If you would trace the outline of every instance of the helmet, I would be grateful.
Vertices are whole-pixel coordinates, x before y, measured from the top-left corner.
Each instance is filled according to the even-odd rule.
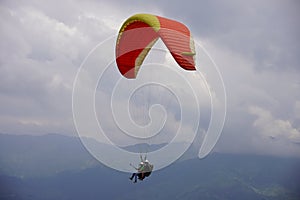
[[[143,161],[146,163],[149,163],[149,161],[147,160]]]

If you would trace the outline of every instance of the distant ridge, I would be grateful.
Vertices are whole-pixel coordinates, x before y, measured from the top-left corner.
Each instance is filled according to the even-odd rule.
[[[128,178],[129,174],[110,169],[97,162],[84,148],[78,138],[54,134],[50,134],[42,136],[14,135],[0,134],[0,200],[7,200],[19,199],[28,200],[36,200],[45,199],[49,200],[66,199],[78,200],[87,199],[120,199],[124,200],[135,199],[141,199],[145,200],[156,199],[160,200],[167,199],[191,199],[224,200],[240,199],[247,200],[300,200],[300,160],[293,158],[283,158],[267,156],[222,154],[214,153],[203,159],[190,159],[178,161],[163,170],[156,171],[148,178],[134,185]],[[134,145],[126,148],[138,148]],[[155,149],[161,146],[154,145]]]
[[[165,146],[166,144],[167,146],[167,143],[157,144],[153,144],[142,143],[138,144],[132,145],[121,147],[122,148],[128,151],[136,153],[139,153],[144,152],[142,153],[151,152],[157,150]]]

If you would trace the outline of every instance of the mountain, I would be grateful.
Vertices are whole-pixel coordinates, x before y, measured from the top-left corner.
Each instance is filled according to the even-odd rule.
[[[295,158],[285,158],[251,155],[235,155],[215,153],[201,160],[197,159],[190,159],[179,161],[162,170],[156,171],[143,181],[132,183],[128,178],[130,174],[119,172],[108,168],[100,164],[96,164],[88,166],[83,163],[92,158],[84,151],[76,138],[57,135],[49,135],[45,136],[14,136],[5,142],[6,148],[2,147],[3,141],[1,140],[1,157],[6,154],[6,160],[10,155],[29,156],[31,151],[37,154],[26,161],[27,165],[18,166],[26,168],[32,167],[39,171],[47,172],[43,175],[25,176],[21,177],[12,175],[20,173],[20,169],[15,166],[12,170],[1,171],[0,180],[0,200],[7,200],[19,199],[24,200],[35,200],[42,199],[49,200],[70,199],[74,200],[85,199],[141,199],[145,200],[152,199],[196,199],[219,200],[249,199],[254,200],[277,200],[281,199],[290,200],[300,200],[300,160]],[[48,170],[39,169],[47,164],[36,165],[39,163],[35,160],[45,156],[54,157],[53,162],[59,165],[60,172],[53,173],[54,169]],[[20,140],[13,152],[2,152],[2,150],[12,149],[10,145],[16,145],[16,139]],[[25,151],[24,143],[29,145],[34,140],[34,147],[30,147],[30,151]],[[51,142],[57,142],[58,139],[65,148],[57,150],[61,145],[56,146]],[[76,152],[82,155],[77,158],[77,154],[69,154],[68,151]],[[65,164],[69,161],[75,163],[76,167]],[[59,159],[55,160],[55,155],[60,151]],[[11,163],[1,161],[1,170],[3,162],[12,167]],[[46,163],[50,160],[44,158]],[[23,140],[28,142],[20,142]]]
[[[3,174],[20,177],[45,176],[51,175],[66,170],[80,170],[98,165],[98,163],[86,150],[81,143],[79,138],[65,136],[57,134],[49,134],[41,136],[21,135],[16,135],[0,134],[0,174]]]
[[[143,152],[149,152],[157,150],[165,146],[166,144],[167,146],[167,143],[157,144],[152,144],[150,145],[146,143],[142,143],[140,144],[131,145],[123,147],[121,147],[125,150],[131,152],[138,153],[142,151]]]
[[[40,136],[22,135],[16,135],[0,134],[0,175],[3,174],[24,178],[29,177],[36,177],[49,176],[66,170],[70,171],[71,170],[77,171],[101,165],[84,147],[79,138],[56,134],[49,134]],[[137,144],[121,147],[125,150],[133,152],[138,152],[142,150],[147,151],[157,150],[167,144],[154,144],[150,145],[146,144]],[[85,142],[102,150],[109,151],[109,148],[112,148],[111,145],[100,143],[95,140],[87,138],[84,138]]]

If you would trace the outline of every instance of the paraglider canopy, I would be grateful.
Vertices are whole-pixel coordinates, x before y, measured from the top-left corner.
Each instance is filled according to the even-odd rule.
[[[196,70],[194,56],[195,56],[194,43],[189,30],[184,24],[173,20],[162,17],[149,14],[136,14],[126,20],[123,24],[119,32],[116,44],[116,60],[120,73],[127,78],[136,78],[138,71],[149,51],[160,37],[180,67],[186,70]]]

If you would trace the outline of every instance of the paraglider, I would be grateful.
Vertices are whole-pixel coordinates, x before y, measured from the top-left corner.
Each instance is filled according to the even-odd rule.
[[[196,70],[195,63],[195,54],[194,41],[188,28],[183,24],[177,21],[154,15],[148,14],[137,14],[128,18],[121,27],[117,39],[115,53],[117,66],[123,77],[130,79],[135,79],[142,65],[144,60],[151,49],[158,39],[161,39],[179,66],[185,70]],[[131,165],[137,172],[133,173],[130,179],[131,181],[134,177],[134,182],[137,182],[137,176],[141,180],[151,175],[154,166],[145,158],[143,160],[141,155],[141,161],[138,167]]]
[[[146,156],[145,155],[144,160],[140,155],[141,161],[138,167],[135,167],[135,166],[131,164],[131,166],[137,170],[137,172],[134,172],[130,178],[128,179],[133,180],[134,177],[134,183],[138,182],[137,181],[137,178],[142,181],[145,177],[149,177],[151,174],[154,167],[146,158]]]
[[[136,78],[138,72],[145,58],[152,47],[159,38],[161,38],[179,66],[186,70],[196,70],[195,65],[195,56],[194,41],[188,28],[182,23],[162,17],[149,14],[136,14],[126,20],[121,27],[117,38],[116,47],[116,63],[121,74],[127,78]]]

